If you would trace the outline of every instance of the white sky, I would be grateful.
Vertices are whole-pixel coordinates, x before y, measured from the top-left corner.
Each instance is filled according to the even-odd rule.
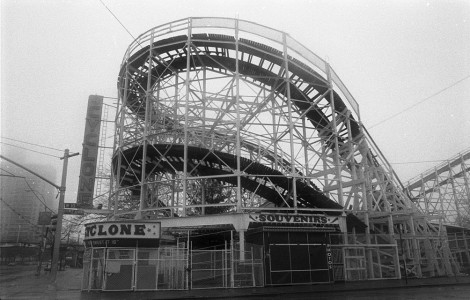
[[[415,0],[388,1],[366,0],[345,1],[269,0],[223,0],[133,1],[102,0],[135,37],[155,26],[190,16],[236,17],[284,31],[318,55],[328,61],[359,103],[363,124],[368,128],[452,85],[462,79],[466,79],[391,119],[373,127],[369,131],[402,180],[406,181],[438,163],[425,161],[444,160],[470,147],[470,23],[470,0],[437,1]],[[1,0],[1,136],[60,149],[68,148],[73,152],[81,152],[87,100],[90,94],[117,97],[116,81],[122,58],[132,38],[98,0],[16,0]],[[58,170],[55,182],[59,183],[63,163],[59,159],[0,144],[2,154],[21,163],[36,162],[53,165]],[[66,202],[75,202],[79,173],[80,157],[70,158],[67,186]],[[2,139],[3,143],[12,143],[51,154],[61,156],[60,152],[38,148]]]

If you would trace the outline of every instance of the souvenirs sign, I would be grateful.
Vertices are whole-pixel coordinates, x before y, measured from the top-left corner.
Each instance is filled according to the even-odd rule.
[[[251,222],[272,223],[282,223],[295,224],[328,225],[339,225],[339,217],[334,216],[316,215],[304,215],[282,214],[273,214],[263,213],[261,214],[250,214],[249,217]]]
[[[249,214],[249,219],[250,223],[262,224],[262,226],[294,226],[309,227],[315,230],[323,232],[328,231],[341,231],[340,223],[345,221],[340,220],[340,216],[312,215],[283,214],[267,213],[260,213],[258,214]]]

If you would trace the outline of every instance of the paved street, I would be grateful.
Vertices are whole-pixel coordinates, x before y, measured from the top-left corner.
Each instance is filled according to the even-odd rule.
[[[80,286],[82,273],[81,269],[69,269],[59,272],[56,284],[52,284],[49,275],[42,273],[39,277],[35,275],[35,265],[0,266],[0,299],[56,299],[73,300],[142,299],[241,299],[245,300],[252,299],[262,300],[267,299],[379,299],[421,299],[426,300],[449,299],[470,299],[470,277],[453,277],[422,279],[410,279],[407,285],[404,280],[384,280],[342,283],[327,285],[291,286],[279,287],[234,289],[230,290],[219,289],[209,290],[177,291],[140,292],[97,292],[89,293],[80,291]]]
[[[248,300],[255,299],[259,300],[276,299],[288,299],[305,300],[314,298],[315,300],[338,299],[346,300],[353,299],[365,299],[369,300],[373,299],[388,300],[394,300],[398,299],[403,300],[429,300],[452,299],[470,299],[470,285],[451,285],[447,286],[431,286],[421,287],[393,288],[373,290],[326,292],[301,293],[293,294],[283,294],[255,297],[245,297],[244,300]]]

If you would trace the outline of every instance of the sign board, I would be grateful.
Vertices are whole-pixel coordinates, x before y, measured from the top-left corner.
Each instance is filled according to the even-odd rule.
[[[79,208],[78,204],[76,203],[64,203],[64,208]]]
[[[312,227],[317,228],[322,231],[327,230],[329,231],[332,230],[336,231],[340,229],[340,216],[313,215],[282,214],[268,213],[262,213],[256,214],[252,213],[254,214],[249,214],[249,219],[250,223],[259,223],[265,225],[276,225],[276,226],[284,224],[297,225]]]
[[[51,219],[52,213],[50,212],[39,212],[38,225],[49,225],[51,223]]]
[[[66,208],[63,210],[63,214],[66,215],[83,215],[86,213],[82,210],[76,209],[70,209]]]
[[[101,96],[91,95],[93,96],[89,96],[86,120],[83,146],[80,171],[79,180],[79,185],[77,195],[77,203],[80,208],[93,208],[93,199],[95,176],[97,163],[101,121],[102,108],[103,104],[103,97]]]
[[[143,222],[124,221],[120,222],[108,222],[90,223],[85,225],[85,234],[84,241],[106,239],[140,239],[138,240],[146,239],[160,239],[161,235],[161,226],[160,222]]]
[[[276,214],[263,213],[259,214],[250,214],[249,217],[251,222],[274,223],[304,224],[310,224],[314,225],[325,224],[334,224],[339,225],[339,217],[319,215],[304,215],[282,214]]]
[[[111,214],[115,211],[104,209],[85,209],[69,208],[65,208],[64,210],[64,214],[73,215],[78,215],[93,214],[106,215]]]

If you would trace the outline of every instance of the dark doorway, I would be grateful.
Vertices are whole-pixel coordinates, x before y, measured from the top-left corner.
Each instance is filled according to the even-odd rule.
[[[327,283],[332,281],[331,258],[331,254],[329,254],[329,237],[328,233],[307,232],[284,232],[264,231],[263,235],[265,254],[265,279],[266,285],[281,285],[298,284],[321,283]]]

